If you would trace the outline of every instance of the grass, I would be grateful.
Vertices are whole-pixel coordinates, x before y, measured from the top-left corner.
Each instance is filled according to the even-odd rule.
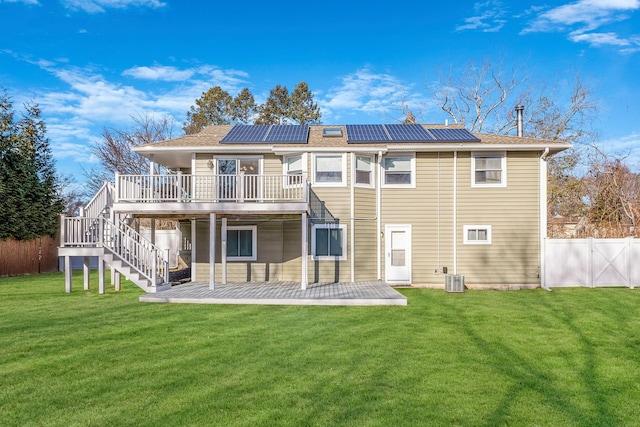
[[[97,286],[85,292],[79,276],[73,293],[65,294],[62,274],[0,278],[0,425],[74,426],[289,425],[413,426],[418,425],[537,425],[594,426],[637,425],[640,396],[640,291],[624,289],[577,289],[500,292],[482,291],[448,294],[438,290],[403,289],[408,307],[227,306],[175,304],[148,304],[137,302],[140,290],[126,281],[120,294],[110,287],[106,295],[97,295]]]

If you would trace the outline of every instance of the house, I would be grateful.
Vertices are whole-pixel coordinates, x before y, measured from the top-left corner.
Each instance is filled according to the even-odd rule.
[[[500,286],[540,286],[541,240],[546,234],[546,158],[571,146],[567,143],[512,136],[473,134],[458,125],[393,124],[389,125],[231,125],[209,126],[199,133],[133,148],[152,162],[149,175],[117,175],[92,201],[80,218],[63,218],[61,256],[70,257],[85,253],[102,254],[106,263],[127,276],[141,274],[139,285],[148,291],[161,291],[167,270],[164,254],[135,231],[136,218],[179,220],[193,281],[208,281],[211,287],[229,281],[295,280],[304,288],[314,282],[382,280],[395,285],[444,286],[446,274],[464,275],[467,287]],[[158,165],[170,173],[157,174]]]

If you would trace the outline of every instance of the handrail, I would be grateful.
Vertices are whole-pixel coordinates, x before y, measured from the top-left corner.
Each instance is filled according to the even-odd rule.
[[[164,282],[168,282],[169,267],[168,257],[164,256],[164,251],[145,238],[125,223],[119,220],[113,222],[103,217],[69,217],[61,216],[61,247],[103,247],[119,257],[155,285],[160,277]]]
[[[116,175],[115,199],[120,202],[177,202],[181,203],[196,202],[282,202],[294,201],[307,202],[308,198],[306,174],[292,174],[288,175],[274,174],[255,175],[242,173],[235,175],[187,175],[178,173],[174,175]]]
[[[94,196],[81,211],[81,216],[95,218],[100,217],[107,207],[111,207],[113,204],[112,194],[114,189],[114,185],[108,181],[104,181],[104,183]]]

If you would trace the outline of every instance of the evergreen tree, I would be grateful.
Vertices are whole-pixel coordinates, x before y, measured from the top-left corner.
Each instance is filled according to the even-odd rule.
[[[59,192],[54,163],[46,134],[46,128],[41,116],[41,111],[37,105],[27,105],[25,114],[17,123],[14,119],[13,105],[5,91],[0,98],[0,195],[3,201],[3,207],[0,211],[0,239],[11,238],[23,240],[39,237],[45,235],[55,235],[58,228],[58,215],[63,209],[63,204],[58,196]]]
[[[192,134],[200,132],[205,127],[212,124],[217,125],[230,124],[231,120],[231,108],[232,98],[229,94],[219,86],[215,86],[204,92],[200,98],[195,101],[195,106],[192,105],[187,113],[187,120],[184,124],[183,129],[186,134]]]
[[[256,105],[254,97],[248,88],[244,88],[233,100],[230,107],[230,115],[233,123],[242,124],[249,124],[256,109]]]
[[[318,105],[314,101],[314,97],[311,91],[310,91],[307,83],[303,81],[297,85],[291,95],[291,99],[289,116],[296,124],[320,124],[321,113]]]
[[[255,124],[264,125],[277,125],[286,124],[291,113],[291,98],[289,95],[288,89],[284,86],[276,85],[271,91],[265,103],[258,107],[258,117],[255,121]]]

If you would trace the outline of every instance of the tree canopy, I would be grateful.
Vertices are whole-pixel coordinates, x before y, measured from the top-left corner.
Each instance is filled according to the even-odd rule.
[[[4,206],[0,210],[0,239],[13,238],[19,240],[26,240],[46,235],[56,235],[58,228],[58,215],[63,211],[63,203],[59,196],[59,185],[56,175],[55,165],[46,133],[46,126],[41,117],[41,111],[37,104],[27,104],[21,118],[16,120],[12,102],[6,91],[0,97],[0,198]]]
[[[218,86],[212,87],[198,98],[187,113],[187,118],[183,126],[184,134],[195,134],[209,125],[236,124],[320,124],[321,112],[306,82],[300,82],[291,94],[285,86],[277,85],[271,90],[269,96],[263,104],[257,105],[253,95],[248,88],[244,88],[234,97]]]
[[[168,117],[155,118],[146,114],[131,118],[135,124],[129,129],[120,129],[104,128],[102,137],[91,149],[91,153],[98,159],[99,167],[84,172],[87,179],[87,195],[94,195],[105,181],[113,181],[114,173],[129,174],[148,174],[150,168],[148,159],[133,152],[132,148],[137,146],[161,141],[172,138],[175,123],[172,118]]]

